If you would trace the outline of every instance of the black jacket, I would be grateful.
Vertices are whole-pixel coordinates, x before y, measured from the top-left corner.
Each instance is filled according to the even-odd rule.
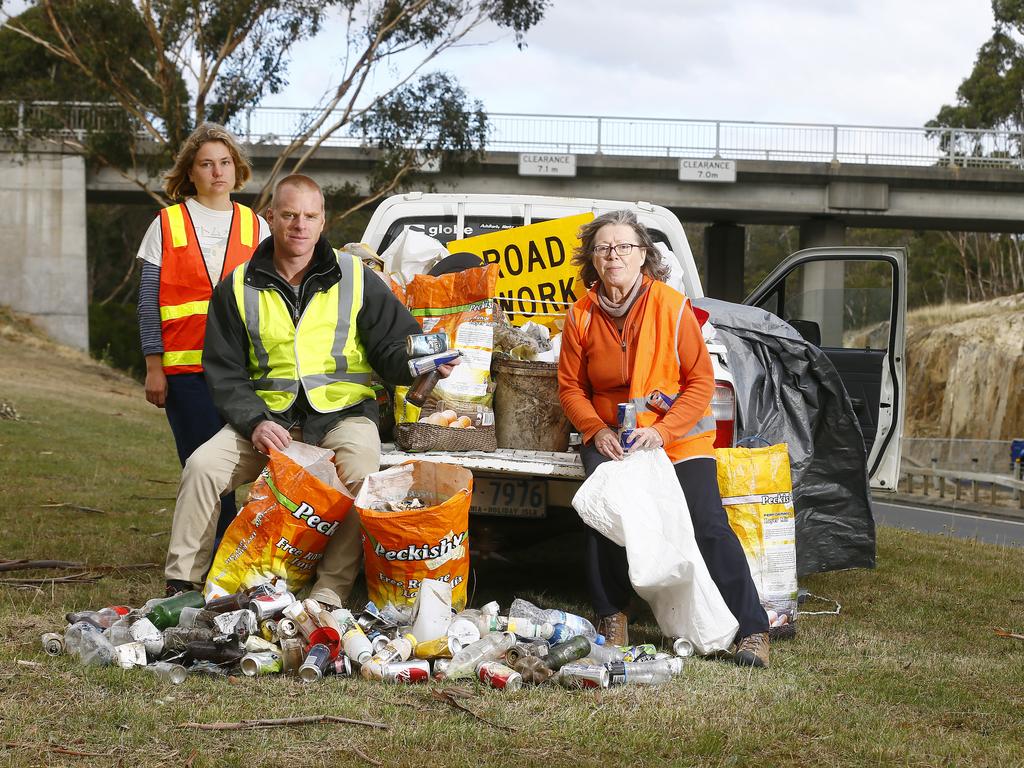
[[[224,419],[246,439],[259,422],[270,419],[286,427],[302,427],[304,443],[317,444],[340,419],[363,415],[378,423],[379,415],[376,400],[366,400],[338,412],[320,413],[311,408],[302,388],[291,408],[282,413],[274,415],[256,393],[246,367],[250,348],[248,334],[238,311],[229,276],[214,289],[209,308],[203,356],[204,372],[216,406]],[[363,303],[356,316],[356,329],[372,367],[389,384],[407,384],[411,382],[406,351],[406,336],[423,332],[418,323],[378,276],[364,265]],[[277,291],[291,311],[293,322],[297,322],[315,293],[328,290],[340,280],[341,272],[334,251],[323,236],[316,245],[311,265],[300,285],[298,307],[291,289],[273,266],[273,237],[261,242],[246,266],[245,283],[258,289]]]

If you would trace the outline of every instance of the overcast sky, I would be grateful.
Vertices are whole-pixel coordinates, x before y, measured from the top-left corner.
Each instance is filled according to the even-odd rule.
[[[543,21],[527,35],[527,47],[519,52],[509,35],[490,44],[449,51],[433,67],[453,73],[489,111],[909,126],[919,126],[934,116],[941,105],[954,101],[956,88],[971,69],[978,47],[990,36],[993,22],[989,0],[635,0],[554,0]],[[324,35],[295,49],[287,90],[264,104],[307,107],[319,94],[324,68],[343,33],[341,25],[333,22]],[[476,39],[495,39],[494,29]]]

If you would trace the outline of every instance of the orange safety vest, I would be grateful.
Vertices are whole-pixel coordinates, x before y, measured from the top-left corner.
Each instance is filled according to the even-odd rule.
[[[656,390],[672,397],[683,389],[680,373],[680,362],[677,349],[678,330],[688,298],[661,282],[656,280],[651,282],[645,310],[636,336],[637,346],[629,390],[629,398],[636,408],[638,428],[653,426],[661,417],[647,407],[647,396]],[[716,425],[709,401],[703,415],[686,435],[663,447],[673,462],[698,455],[713,456],[713,444],[716,432]],[[570,309],[572,320],[579,330],[580,340],[584,343],[595,306],[591,291],[578,300]],[[616,412],[617,403],[607,396],[594,392],[592,398],[597,412]]]
[[[163,347],[163,370],[167,375],[202,372],[202,356],[208,307],[213,288],[193,224],[185,204],[176,204],[160,211],[162,242],[162,261],[159,294],[159,301]],[[245,206],[233,202],[233,213],[222,272],[218,281],[230,274],[235,267],[249,260],[258,243],[259,223],[255,213]]]

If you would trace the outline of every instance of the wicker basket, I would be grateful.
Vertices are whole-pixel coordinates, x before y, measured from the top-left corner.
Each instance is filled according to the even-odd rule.
[[[482,426],[471,429],[463,428],[452,428],[419,422],[400,423],[396,428],[395,443],[399,449],[410,452],[445,451],[495,451],[497,447],[495,430],[495,426]]]

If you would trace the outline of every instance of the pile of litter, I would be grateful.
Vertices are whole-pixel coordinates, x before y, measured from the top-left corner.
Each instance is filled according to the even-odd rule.
[[[496,603],[452,613],[450,584],[425,579],[412,611],[389,604],[381,609],[372,602],[356,613],[348,609],[328,590],[319,590],[316,600],[302,600],[270,583],[207,601],[199,591],[184,592],[168,598],[151,600],[139,608],[116,606],[67,614],[66,631],[42,635],[43,649],[52,656],[67,654],[86,664],[143,669],[177,685],[193,674],[225,676],[239,671],[246,676],[286,674],[311,683],[330,676],[355,676],[396,684],[475,678],[491,688],[513,691],[525,684],[559,683],[569,688],[593,688],[624,684],[660,684],[679,674],[693,648],[684,640],[675,641],[674,654],[660,653],[652,644],[624,647],[606,645],[589,620],[564,611],[540,608],[520,598],[513,601],[505,617]]]

